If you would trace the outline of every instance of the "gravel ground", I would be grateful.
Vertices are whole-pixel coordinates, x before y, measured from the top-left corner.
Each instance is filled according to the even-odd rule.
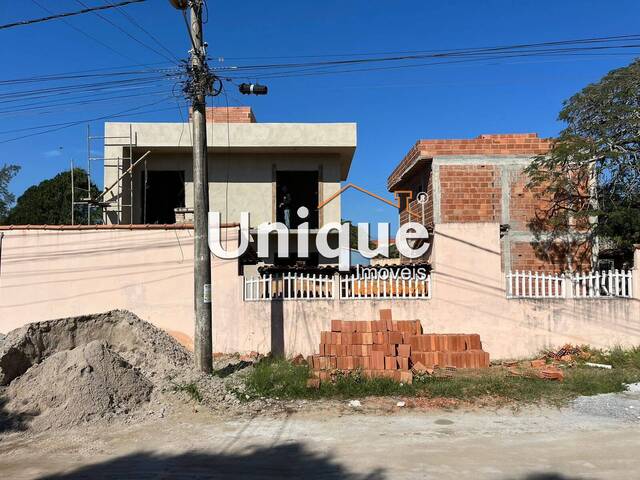
[[[640,469],[638,423],[615,415],[593,415],[579,409],[527,408],[516,412],[506,409],[420,411],[413,408],[395,408],[395,399],[361,399],[361,407],[351,407],[345,402],[273,415],[256,415],[248,417],[227,417],[208,411],[177,407],[163,418],[153,417],[144,422],[105,428],[92,424],[61,432],[43,432],[34,437],[0,436],[0,478],[20,480],[43,478],[72,479],[172,478],[231,479],[277,479],[288,478],[370,480],[403,479],[449,479],[548,480],[633,478]]]
[[[575,411],[593,416],[606,417],[640,423],[640,382],[629,386],[628,392],[597,395],[588,397],[579,397],[572,402],[572,407]]]

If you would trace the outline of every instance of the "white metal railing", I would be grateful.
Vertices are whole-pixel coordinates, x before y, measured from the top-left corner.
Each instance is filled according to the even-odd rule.
[[[292,300],[341,299],[427,299],[431,298],[431,277],[429,276],[422,280],[416,279],[386,279],[359,278],[354,275],[345,276],[295,273],[257,277],[244,277],[244,301]]]
[[[628,298],[632,297],[632,286],[633,284],[632,271],[620,271],[616,270],[590,272],[582,274],[577,274],[573,276],[574,297],[579,298],[620,297]]]
[[[566,295],[566,279],[565,275],[526,272],[522,271],[516,271],[507,273],[507,298],[564,298]]]
[[[632,271],[623,271],[613,270],[611,271],[600,271],[572,274],[555,274],[527,271],[519,271],[506,273],[507,298],[606,298],[617,297],[628,298],[632,297]]]
[[[345,299],[385,299],[389,298],[398,299],[426,299],[431,298],[431,277],[429,276],[422,280],[413,278],[407,279],[398,278],[394,279],[366,278],[359,278],[354,275],[346,276],[340,278],[340,298]]]
[[[289,273],[280,275],[272,275],[261,277],[245,277],[244,284],[244,301],[272,300],[276,299],[281,300],[306,299],[306,300],[321,299],[329,299],[334,298],[334,281],[333,276],[317,274],[308,274],[298,273],[292,274]]]

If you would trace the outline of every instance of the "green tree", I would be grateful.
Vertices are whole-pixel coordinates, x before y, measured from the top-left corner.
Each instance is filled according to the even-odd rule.
[[[11,206],[15,200],[15,196],[10,192],[8,187],[10,182],[19,171],[21,167],[14,165],[5,165],[0,168],[0,223],[4,220],[8,213]]]
[[[598,237],[602,244],[616,251],[632,252],[633,244],[640,242],[640,59],[627,66],[611,71],[598,82],[587,86],[564,103],[558,118],[567,125],[555,140],[549,153],[537,157],[526,170],[531,179],[529,186],[538,190],[545,203],[538,217],[530,223],[540,239],[544,238],[541,249],[549,248],[549,243],[564,238],[579,238],[570,233],[578,231],[582,241],[590,243]]]
[[[71,223],[71,171],[65,171],[50,179],[28,188],[18,199],[15,206],[11,209],[5,220],[6,224],[22,225],[31,224],[63,225]],[[87,196],[87,172],[77,167],[74,171],[74,180],[76,201]],[[87,224],[87,205],[75,205],[75,224]],[[92,208],[92,223],[100,223],[102,216],[99,209]],[[91,184],[91,197],[95,199],[99,192],[96,186]]]

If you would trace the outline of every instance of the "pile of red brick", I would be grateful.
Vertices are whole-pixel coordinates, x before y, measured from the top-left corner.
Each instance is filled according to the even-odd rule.
[[[489,367],[489,354],[483,351],[479,335],[475,334],[423,334],[422,326],[419,320],[392,320],[391,310],[380,310],[380,320],[368,321],[351,321],[331,320],[331,331],[321,332],[320,354],[309,357],[308,361],[314,372],[314,376],[321,381],[327,381],[335,371],[346,371],[361,370],[364,375],[370,377],[388,377],[400,382],[411,383],[413,377],[412,370],[419,371],[435,367],[480,368]]]

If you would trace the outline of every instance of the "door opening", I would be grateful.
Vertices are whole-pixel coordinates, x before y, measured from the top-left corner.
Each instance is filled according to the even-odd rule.
[[[318,229],[318,171],[276,171],[276,185],[277,189],[276,202],[276,220],[286,225],[292,229],[296,229],[300,223],[308,222],[310,229]],[[309,211],[309,216],[305,219],[300,219],[297,214],[297,210],[304,205]]]
[[[147,171],[146,192],[146,201],[142,198],[142,203],[143,207],[142,216],[143,223],[156,224],[171,224],[175,223],[175,208],[185,206],[185,190],[184,171],[153,171]],[[142,192],[145,192],[145,179],[143,173],[142,184]]]

